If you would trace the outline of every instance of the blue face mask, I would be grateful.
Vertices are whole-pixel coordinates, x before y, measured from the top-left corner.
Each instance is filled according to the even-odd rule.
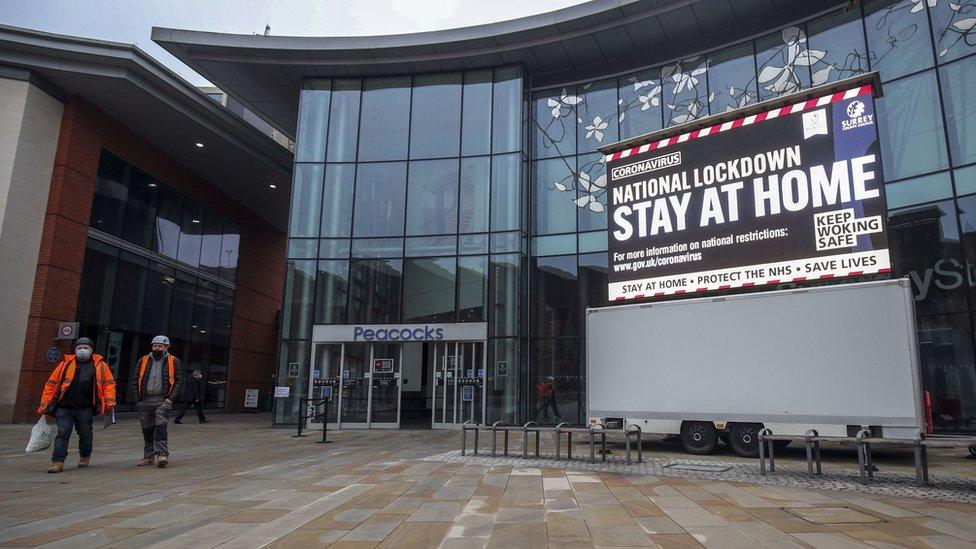
[[[87,361],[91,358],[92,352],[90,348],[85,347],[81,347],[76,349],[75,351],[77,359],[81,361]]]

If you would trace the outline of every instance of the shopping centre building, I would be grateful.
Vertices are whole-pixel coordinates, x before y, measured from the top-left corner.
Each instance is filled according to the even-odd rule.
[[[973,310],[976,291],[976,6],[972,0],[781,1],[594,1],[543,15],[468,28],[395,36],[309,38],[231,35],[156,28],[153,40],[296,140],[277,384],[289,388],[289,397],[276,399],[275,423],[296,422],[299,396],[318,395],[326,385],[335,389],[329,421],[349,426],[445,425],[465,421],[585,421],[585,308],[607,304],[606,174],[599,146],[873,71],[880,75],[882,97],[877,100],[895,276],[910,276],[915,290],[923,383],[931,398],[935,431],[976,431]]]

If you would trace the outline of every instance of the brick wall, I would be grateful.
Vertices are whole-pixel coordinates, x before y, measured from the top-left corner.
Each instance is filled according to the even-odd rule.
[[[242,233],[232,329],[226,405],[228,411],[242,410],[244,387],[260,388],[263,395],[271,390],[277,350],[277,313],[282,304],[285,235],[80,97],[70,96],[65,104],[47,208],[28,323],[14,421],[34,421],[42,387],[52,369],[44,354],[52,344],[58,321],[75,319],[89,221],[100,152],[103,147],[113,151],[208,209],[214,210],[241,227]],[[63,342],[62,351],[70,351],[69,342]]]

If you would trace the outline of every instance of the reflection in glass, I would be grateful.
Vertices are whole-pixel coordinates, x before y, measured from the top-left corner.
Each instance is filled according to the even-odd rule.
[[[465,158],[461,160],[460,178],[458,228],[458,233],[484,232],[488,231],[488,217],[490,182],[490,157],[477,157],[475,158]]]
[[[159,184],[146,173],[130,166],[127,200],[125,206],[125,217],[123,237],[126,241],[148,249],[151,245],[153,234],[153,221],[155,217],[155,194]]]
[[[491,181],[491,208],[490,212],[491,230],[496,231],[516,230],[521,228],[519,222],[521,213],[520,202],[520,192],[519,155],[515,154],[492,156]]]
[[[940,71],[945,113],[950,149],[953,165],[958,166],[976,162],[976,101],[974,101],[974,90],[976,90],[976,57],[970,57],[941,67]]]
[[[868,70],[863,24],[858,9],[837,10],[806,23],[809,35],[807,55],[805,59],[810,63],[812,85],[816,86],[824,83],[837,81],[855,76]]]
[[[224,233],[222,239],[222,253],[220,263],[220,277],[234,281],[236,278],[240,241],[240,228],[224,220]]]
[[[492,153],[502,153],[520,150],[520,135],[522,118],[520,105],[522,101],[522,79],[521,70],[517,67],[495,69],[494,74],[494,82],[492,98]]]
[[[412,111],[410,119],[410,158],[425,158],[458,157],[459,148],[461,115],[461,75],[457,73],[446,74],[424,75],[415,77],[413,84]]]
[[[580,387],[582,379],[580,365],[579,341],[573,337],[569,339],[537,339],[532,341],[532,368],[530,381],[533,387],[530,393],[529,405],[533,420],[541,424],[556,424],[564,421],[576,424],[582,422],[583,407],[580,398]]]
[[[147,277],[144,303],[141,312],[141,329],[146,333],[157,334],[164,333],[167,328],[167,321],[170,315],[170,301],[175,282],[174,271],[171,267],[165,266],[157,262],[151,262]],[[231,305],[234,299],[231,295]],[[87,252],[91,254],[91,249]]]
[[[319,229],[324,168],[322,164],[296,164],[294,168],[289,235],[293,237],[317,237]]]
[[[355,173],[355,164],[330,164],[326,166],[325,173],[324,187],[322,199],[321,236],[326,237],[350,237]]]
[[[712,114],[719,114],[746,106],[758,101],[758,97],[755,67],[755,59],[752,41],[729,47],[709,55],[709,67],[707,73],[709,91],[714,95],[710,110]]]
[[[307,374],[295,378],[288,376],[289,364],[294,363],[298,364],[299,372],[308,372],[309,344],[303,341],[282,341],[279,356],[276,380],[276,386],[290,386],[289,397],[274,398],[274,423],[297,423],[300,415],[299,408],[300,403],[299,399],[307,396]]]
[[[489,331],[489,336],[513,336],[518,335],[519,287],[519,274],[520,256],[517,254],[491,255],[489,283],[489,301],[491,308]]]
[[[407,212],[407,235],[425,235],[452,234],[457,232],[458,214],[458,197],[459,163],[457,159],[440,160],[414,161],[409,164]]]
[[[972,341],[972,328],[968,314],[955,314],[918,317],[919,352],[923,388],[931,398],[933,423],[936,430],[943,432],[976,432],[976,371],[974,367]]]
[[[926,173],[948,167],[948,163],[942,119],[934,71],[930,71],[885,84],[883,97],[876,101],[885,180],[889,181]]]
[[[164,186],[159,186],[157,190],[157,200],[154,238],[153,243],[153,249],[157,252],[173,259],[177,258],[180,235],[180,226],[182,218],[183,197],[174,191]]]
[[[486,320],[485,311],[488,286],[487,282],[488,272],[488,260],[487,256],[458,257],[458,322],[480,322]]]
[[[952,186],[948,171],[919,177],[885,185],[885,198],[888,207],[893,209],[952,197]]]
[[[193,267],[199,266],[204,218],[204,207],[185,199],[184,204],[178,254],[177,259],[181,262]]]
[[[487,154],[491,152],[490,142],[491,138],[492,70],[468,72],[464,73],[462,120],[461,152],[462,156],[479,155]]]
[[[90,226],[114,236],[122,236],[125,206],[128,195],[126,181],[127,163],[120,158],[108,152],[103,150],[100,157],[91,211]]]
[[[359,127],[360,103],[360,80],[340,80],[333,81],[333,89],[331,97],[331,109],[328,130],[327,162],[350,162],[356,160],[357,142]]]
[[[408,128],[410,116],[410,104],[411,84],[409,76],[395,78],[377,78],[365,80],[362,96],[359,143],[359,161],[398,160],[407,159]]]
[[[618,78],[618,115],[620,139],[626,139],[658,130],[662,128],[662,113],[661,94],[662,88],[659,70],[653,70]]]
[[[531,273],[530,286],[533,290],[530,314],[531,335],[542,337],[569,336],[577,334],[579,329],[577,272],[576,255],[551,257],[538,257],[531,260]]]
[[[219,275],[219,268],[221,256],[221,248],[223,232],[223,219],[212,210],[207,210],[205,216],[201,246],[200,263],[200,268],[206,272],[215,275]]]
[[[880,72],[883,81],[888,81],[932,66],[933,62],[932,44],[928,27],[927,10],[914,8],[920,4],[911,0],[870,0],[864,4],[865,17],[864,24],[867,30],[867,39],[871,68]]]
[[[533,182],[532,205],[533,234],[546,234],[572,232],[576,231],[576,157],[567,157],[548,160],[540,160],[533,163]]]
[[[358,237],[381,236],[402,236],[404,228],[404,198],[406,186],[406,163],[397,162],[393,163],[357,164],[355,202],[354,235]]]
[[[455,322],[455,296],[456,266],[454,257],[442,258],[414,259],[406,260],[404,269],[403,310],[404,322]]]
[[[401,259],[381,259],[377,260],[353,260],[350,271],[349,323],[396,323],[400,321],[401,282],[403,270]]]
[[[284,301],[282,307],[282,334],[285,339],[306,339],[310,334],[314,298],[316,274],[316,260],[287,260],[286,265]]]
[[[120,329],[136,331],[140,330],[140,313],[142,309],[147,275],[148,260],[140,256],[124,251],[121,254],[112,291],[112,304],[111,325]]]
[[[300,95],[297,136],[295,151],[295,162],[322,162],[325,158],[326,136],[328,124],[330,91],[319,89],[303,89]]]
[[[349,278],[349,265],[347,260],[334,260],[332,261],[319,261],[316,282],[315,315],[314,322],[318,324],[343,324],[346,320],[346,302]]]
[[[509,424],[516,424],[518,420],[518,392],[520,375],[517,340],[513,338],[491,339],[489,345],[486,398],[487,408],[487,422],[504,421]]]

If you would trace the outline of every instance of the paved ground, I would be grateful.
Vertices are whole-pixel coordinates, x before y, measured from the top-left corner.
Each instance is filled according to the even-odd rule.
[[[172,426],[173,463],[168,469],[135,468],[142,439],[136,423],[130,419],[96,435],[92,469],[77,470],[74,443],[65,473],[46,475],[49,453],[23,454],[29,425],[0,425],[0,546],[87,547],[322,547],[515,547],[659,546],[664,547],[847,547],[976,547],[976,504],[891,496],[737,480],[641,474],[639,470],[580,470],[585,464],[534,467],[519,460],[490,462],[456,455],[457,433],[422,431],[347,431],[329,434],[335,444],[315,444],[315,437],[293,440],[291,431],[268,429],[268,416],[215,416],[213,424]],[[932,474],[945,478],[976,477],[976,462],[958,451],[932,455]],[[897,451],[878,457],[883,477],[911,471],[911,459]],[[671,446],[656,442],[645,447],[652,460],[692,461]],[[827,451],[827,470],[850,467],[855,457],[850,451]],[[719,454],[703,461],[742,466],[756,462]],[[779,460],[787,469],[800,463],[800,453],[794,450]]]

